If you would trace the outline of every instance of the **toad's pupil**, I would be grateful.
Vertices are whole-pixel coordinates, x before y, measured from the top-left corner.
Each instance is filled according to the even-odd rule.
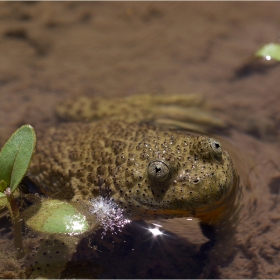
[[[161,171],[161,168],[159,167],[157,167],[155,168],[156,172],[157,173]]]

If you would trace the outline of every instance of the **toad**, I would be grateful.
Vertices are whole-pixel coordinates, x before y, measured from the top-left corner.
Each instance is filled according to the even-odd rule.
[[[163,96],[142,95],[125,98],[107,99],[84,97],[58,105],[57,112],[60,118],[71,121],[38,132],[37,150],[29,170],[29,177],[39,186],[42,193],[53,198],[80,201],[88,205],[90,199],[98,196],[107,197],[119,205],[129,219],[146,219],[184,217],[194,217],[199,219],[204,233],[210,238],[214,235],[217,240],[227,232],[233,232],[234,217],[237,212],[238,176],[228,152],[224,150],[220,142],[211,137],[194,133],[190,134],[186,129],[194,131],[205,132],[206,128],[225,127],[224,123],[199,108],[203,101],[196,95],[179,95]]]

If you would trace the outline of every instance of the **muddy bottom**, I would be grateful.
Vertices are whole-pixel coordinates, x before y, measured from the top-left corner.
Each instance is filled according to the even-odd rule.
[[[178,219],[133,223],[125,227],[122,232],[115,235],[108,233],[102,239],[101,232],[82,241],[61,275],[66,278],[272,278],[280,278],[280,212],[279,193],[280,187],[279,148],[280,102],[279,82],[280,67],[250,67],[250,58],[259,47],[270,42],[277,42],[279,35],[279,14],[280,4],[276,2],[219,2],[215,3],[201,2],[180,2],[174,3],[160,2],[82,2],[5,2],[0,4],[0,140],[1,147],[14,130],[23,124],[29,123],[37,129],[56,124],[55,107],[60,101],[77,96],[101,96],[105,98],[143,94],[199,93],[203,96],[213,115],[227,122],[227,130],[218,134],[223,146],[230,152],[240,176],[243,189],[242,208],[235,238],[235,249],[232,258],[225,263],[211,261],[207,253],[211,245],[206,237],[202,234],[197,221],[188,221],[184,218]],[[24,261],[15,261],[10,221],[4,218],[1,222],[0,237],[0,278],[27,278],[30,274],[31,253]],[[164,235],[153,237],[147,228],[152,227],[152,223],[161,224]],[[38,237],[30,236],[24,243],[28,251],[32,251],[38,244]]]

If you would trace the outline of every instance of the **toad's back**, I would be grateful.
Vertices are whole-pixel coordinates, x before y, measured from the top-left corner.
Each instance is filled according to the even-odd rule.
[[[171,217],[188,216],[196,216],[206,223],[215,223],[223,216],[224,208],[233,203],[233,197],[236,192],[237,176],[233,167],[231,159],[227,152],[223,150],[219,142],[209,137],[192,135],[173,130],[156,128],[148,125],[128,124],[122,121],[102,121],[90,123],[65,123],[38,133],[38,145],[29,172],[30,177],[39,185],[44,194],[63,199],[79,199],[87,203],[91,197],[101,196],[109,196],[134,217],[153,218],[154,215]]]

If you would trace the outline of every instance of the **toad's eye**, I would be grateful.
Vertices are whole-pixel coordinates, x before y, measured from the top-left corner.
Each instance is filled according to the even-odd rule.
[[[167,164],[166,165],[163,161],[155,160],[156,161],[151,161],[148,166],[148,176],[152,181],[160,183],[166,181],[170,176],[170,169]]]
[[[217,159],[221,158],[223,150],[222,152],[222,149],[221,144],[216,140],[212,138],[210,138],[209,141],[211,147],[214,153],[214,155]]]

